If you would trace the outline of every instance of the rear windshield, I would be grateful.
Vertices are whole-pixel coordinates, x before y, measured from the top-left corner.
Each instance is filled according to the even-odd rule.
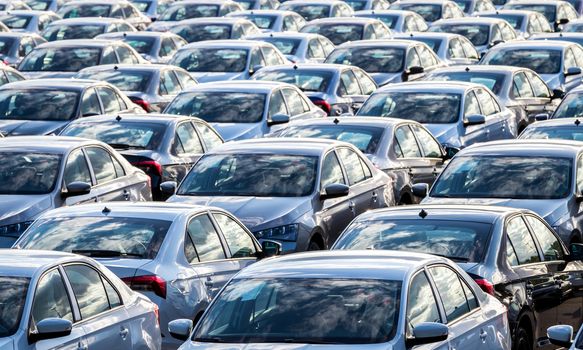
[[[314,24],[303,27],[301,31],[307,33],[316,33],[327,37],[333,44],[338,45],[351,41],[357,41],[363,39],[364,26],[359,24],[345,24],[331,23],[329,24]]]
[[[8,337],[16,333],[19,327],[25,304],[30,279],[23,277],[0,276],[0,324],[0,338]]]
[[[296,4],[288,6],[284,4],[280,9],[290,10],[295,12],[299,14],[307,20],[305,21],[311,21],[316,19],[329,17],[330,6],[326,5],[306,4]]]
[[[111,9],[111,5],[101,4],[91,4],[89,5],[72,5],[61,10],[57,13],[63,18],[67,18],[90,17],[109,17]]]
[[[124,122],[123,119],[119,122],[108,122],[104,121],[96,122],[78,122],[70,124],[60,135],[78,137],[98,140],[108,144],[114,148],[119,150],[130,149],[141,149],[156,150],[160,146],[165,130],[164,124],[141,122]]]
[[[169,8],[160,16],[159,20],[164,21],[180,21],[185,19],[205,17],[214,17],[218,16],[219,12],[219,5],[196,4],[198,5],[182,5],[178,4]]]
[[[262,38],[257,40],[265,41],[272,44],[278,49],[285,55],[295,55],[298,47],[302,41],[299,39],[277,38],[273,38]]]
[[[326,63],[330,63],[352,65],[359,67],[369,73],[397,73],[403,70],[405,54],[405,50],[398,48],[384,48],[368,47],[363,48],[357,47],[356,48],[336,49],[326,58]]]
[[[84,25],[52,25],[47,28],[42,34],[43,38],[49,41],[63,40],[76,39],[91,39],[105,32],[106,28],[104,25],[96,24],[98,25],[90,25],[86,24]]]
[[[231,36],[231,25],[209,24],[200,24],[198,25],[181,25],[174,27],[170,31],[180,36],[184,39],[189,42],[195,42],[208,40],[212,40],[229,39]]]
[[[524,131],[520,136],[520,138],[525,139],[558,139],[579,141],[583,141],[583,128],[578,127],[574,125],[571,127],[558,127],[554,126],[550,127],[530,127],[524,130]]]
[[[275,81],[287,83],[295,85],[303,91],[308,92],[326,92],[330,82],[333,77],[333,73],[325,71],[309,71],[287,70],[273,71],[265,70],[261,70],[252,77],[256,80],[271,81]]]
[[[365,154],[374,154],[378,148],[384,129],[377,127],[358,126],[350,125],[316,125],[312,126],[299,126],[286,128],[279,136],[284,137],[315,138],[321,138],[344,141],[352,144]]]
[[[11,29],[23,29],[27,27],[30,22],[32,18],[32,16],[13,15],[10,15],[0,18],[0,22],[1,20],[5,25]]]
[[[463,35],[471,41],[473,45],[478,46],[484,45],[488,44],[489,40],[490,29],[488,25],[464,24],[450,24],[446,25],[433,26],[428,30],[434,32],[438,32],[453,33]]]
[[[408,3],[406,4],[399,4],[395,6],[395,9],[409,10],[415,12],[423,17],[425,21],[429,22],[433,22],[438,20],[441,18],[442,10],[441,4],[437,5]]]
[[[112,70],[93,72],[82,72],[77,75],[76,78],[81,79],[87,79],[103,81],[107,82],[115,86],[120,90],[124,91],[147,92],[148,88],[149,88],[153,73],[148,71],[126,70],[128,71],[110,69]]]

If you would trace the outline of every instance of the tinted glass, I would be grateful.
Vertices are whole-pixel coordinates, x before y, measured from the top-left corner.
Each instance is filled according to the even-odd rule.
[[[203,143],[206,145],[207,150],[210,150],[222,144],[223,144],[223,140],[219,136],[217,133],[208,126],[202,123],[196,123],[195,125],[197,130],[200,132]]]
[[[280,7],[280,10],[290,10],[295,12],[302,16],[307,21],[311,21],[315,19],[328,17],[330,12],[330,5],[308,4],[295,4],[289,6],[285,4]]]
[[[218,260],[225,258],[225,254],[217,232],[212,223],[207,215],[201,215],[194,218],[189,222],[187,231],[194,245],[198,257],[198,261],[202,262]]]
[[[504,83],[505,76],[502,74],[482,72],[471,72],[441,72],[431,73],[424,77],[425,80],[452,81],[457,81],[470,82],[484,85],[498,95]]]
[[[377,19],[381,21],[385,24],[391,29],[395,29],[397,24],[400,17],[399,15],[380,14],[376,14],[372,13],[374,14],[357,14],[356,17],[361,17],[372,18]]]
[[[215,17],[219,15],[219,6],[206,4],[182,5],[181,4],[169,7],[159,18],[159,20],[164,21],[180,21],[185,19],[205,17]]]
[[[156,41],[156,38],[140,37],[133,37],[130,35],[124,38],[124,41],[139,53],[142,54],[151,54],[152,48]]]
[[[395,130],[395,140],[399,147],[401,154],[403,158],[418,158],[422,157],[422,154],[418,144],[412,131],[408,126],[401,126]]]
[[[176,129],[176,133],[177,139],[180,143],[182,152],[180,153],[191,154],[200,154],[204,153],[203,149],[197,134],[194,128],[191,123],[187,122],[185,123],[181,123]]]
[[[555,22],[556,12],[556,5],[552,4],[547,5],[541,4],[535,4],[521,3],[516,1],[512,3],[504,6],[508,9],[525,10],[534,11],[543,14],[550,23]]]
[[[101,49],[91,48],[78,48],[64,47],[62,48],[54,48],[36,49],[26,56],[19,66],[19,71],[55,71],[76,72],[84,68],[96,65],[100,62]]]
[[[331,151],[325,158],[322,166],[321,183],[321,187],[322,189],[331,184],[346,184],[342,170],[338,159],[335,153]]]
[[[583,94],[571,93],[566,96],[563,100],[553,115],[553,118],[571,118],[583,116]]]
[[[407,304],[407,334],[411,337],[414,328],[418,325],[424,322],[436,322],[441,323],[441,318],[437,307],[437,303],[428,279],[424,272],[419,272],[413,279],[409,288],[410,295],[409,293]]]
[[[411,125],[423,151],[425,157],[438,158],[442,156],[442,150],[440,145],[429,132],[425,129],[416,125]]]
[[[86,150],[90,162],[93,169],[94,174],[98,184],[104,183],[116,179],[116,173],[110,154],[106,151],[104,149],[91,147]]]
[[[257,93],[223,92],[195,92],[178,95],[164,112],[172,114],[195,116],[208,122],[227,123],[255,123],[260,122],[263,118],[265,103],[265,95]]]
[[[109,17],[111,9],[111,5],[101,4],[91,4],[83,5],[79,4],[79,5],[66,6],[60,9],[57,13],[63,18],[67,18],[90,17]]]
[[[53,191],[59,171],[59,166],[62,155],[52,154],[2,151],[0,154],[1,163],[0,161],[0,194],[6,195],[11,194],[27,195],[38,194],[46,194]]]
[[[0,304],[0,321],[2,325],[0,329],[0,338],[8,337],[14,334],[18,330],[23,312],[30,279],[22,277],[0,276],[0,300],[2,300],[2,304]],[[41,301],[38,302],[42,305],[37,305],[37,310],[33,310],[33,313],[43,306]],[[56,304],[48,304],[48,303],[44,305],[45,308]]]
[[[0,17],[0,21],[4,23],[8,28],[13,29],[25,29],[33,18],[32,16],[13,15],[10,15],[6,16]]]
[[[370,154],[374,154],[378,147],[384,129],[376,127],[372,127],[352,125],[318,125],[292,126],[284,130],[280,135],[282,137],[317,138],[333,139],[351,143],[364,153]]]
[[[333,44],[338,45],[350,41],[355,41],[363,39],[363,31],[364,27],[363,25],[341,24],[311,24],[313,25],[308,25],[302,28],[300,32],[309,33],[316,33],[324,36],[328,38]]]
[[[73,322],[72,307],[61,275],[57,269],[53,269],[42,277],[36,288],[33,306],[31,312],[32,320],[36,323],[47,318],[62,318]]]
[[[88,184],[92,184],[91,174],[84,154],[81,149],[79,149],[74,151],[69,154],[65,168],[64,177],[64,181],[65,185],[69,185],[73,182],[83,182]]]
[[[73,91],[61,91],[54,89],[9,89],[0,91],[0,119],[23,120],[52,121],[63,121],[73,119],[76,115],[76,109],[79,98],[79,92]],[[39,101],[45,102],[40,105]]]
[[[199,25],[180,25],[172,28],[170,31],[180,36],[184,39],[189,42],[196,42],[206,40],[210,40],[229,39],[231,36],[231,25],[205,24]]]
[[[190,72],[241,72],[245,70],[247,62],[247,50],[233,49],[216,49],[207,48],[203,49],[193,49],[178,51],[169,63],[185,69]]]
[[[105,311],[110,309],[110,307],[106,292],[99,273],[90,267],[82,265],[72,265],[64,267],[65,271],[70,282],[80,310],[81,316],[84,319],[97,315]]]
[[[360,158],[355,152],[347,148],[341,148],[337,150],[337,152],[344,166],[350,185],[353,185],[365,180],[366,178],[365,170],[362,163],[361,164]]]
[[[301,39],[294,39],[282,38],[268,37],[270,38],[265,38],[257,39],[266,42],[273,44],[282,54],[287,55],[295,55],[297,49],[301,42]]]
[[[562,59],[561,51],[557,50],[531,49],[518,49],[512,50],[503,50],[493,51],[485,56],[483,59],[483,64],[492,65],[507,65],[528,68],[540,74],[552,74],[557,73],[560,71]]]
[[[111,71],[89,72],[82,72],[77,75],[76,78],[98,80],[107,82],[115,86],[122,91],[127,91],[146,92],[149,86],[152,77],[152,73],[143,71],[142,72],[134,70],[123,71],[119,70],[109,70]]]
[[[465,292],[461,282],[457,274],[450,269],[445,267],[436,267],[428,269],[432,277],[442,301],[446,314],[447,321],[450,322],[470,312],[469,305],[467,301]]]
[[[0,38],[0,54],[5,55],[7,55],[11,50],[16,40],[12,38]]]
[[[583,128],[579,128],[574,123],[571,127],[567,126],[563,127],[548,126],[550,127],[538,126],[533,126],[526,128],[520,136],[520,138],[525,139],[559,139],[568,140],[583,141]]]
[[[48,9],[52,1],[53,0],[29,0],[28,2],[27,0],[27,5],[33,10],[44,11]]]
[[[440,19],[442,15],[442,5],[421,4],[409,3],[402,3],[404,4],[399,4],[391,6],[392,9],[399,9],[412,11],[417,13],[422,16],[424,20],[428,22],[432,22],[436,21]]]
[[[325,92],[328,88],[329,83],[333,76],[333,72],[317,71],[311,70],[307,71],[289,70],[285,70],[272,70],[258,71],[253,77],[254,80],[273,81],[283,82],[295,85],[303,91],[316,92]]]
[[[83,122],[73,123],[63,130],[60,135],[79,137],[98,140],[108,144],[114,148],[119,150],[130,149],[157,149],[161,142],[166,127],[162,124],[143,122],[124,122],[123,119],[118,122],[101,121],[99,122]]]
[[[215,213],[213,215],[223,234],[227,242],[232,258],[238,258],[253,257],[256,252],[256,248],[252,238],[238,223],[229,217],[223,214]]]
[[[390,48],[354,48],[352,49],[336,49],[326,58],[326,63],[331,63],[351,65],[357,66],[369,73],[396,73],[403,70],[405,51],[404,49]]]
[[[559,240],[547,226],[539,219],[533,216],[527,215],[525,218],[538,242],[543,253],[544,257],[546,261],[564,260],[564,253],[563,248]]]
[[[540,258],[533,239],[529,232],[527,227],[522,218],[517,217],[508,221],[506,228],[509,246],[507,249],[513,251],[518,260],[518,264],[526,264],[539,262]]]
[[[49,41],[63,40],[74,39],[90,39],[95,37],[100,34],[104,33],[106,29],[106,25],[91,25],[87,24],[81,25],[61,25],[55,24],[48,27],[42,34],[43,38]]]
[[[442,32],[459,34],[464,36],[470,40],[472,44],[477,46],[482,45],[488,44],[489,40],[489,34],[490,30],[489,26],[485,25],[476,25],[454,24],[443,24],[441,25],[432,26],[428,31],[437,32]]]
[[[268,15],[260,15],[254,14],[256,15],[250,14],[252,15],[246,15],[242,16],[254,23],[258,28],[263,29],[270,29],[273,25],[277,19],[277,17],[276,16]]]

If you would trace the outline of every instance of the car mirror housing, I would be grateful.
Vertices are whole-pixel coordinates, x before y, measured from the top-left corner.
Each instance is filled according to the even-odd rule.
[[[563,74],[566,76],[580,75],[582,73],[582,69],[579,67],[569,67],[565,73]]]
[[[262,249],[262,253],[260,257],[261,258],[267,258],[275,256],[280,255],[282,250],[282,244],[279,242],[272,240],[262,240],[261,245]]]
[[[177,187],[177,183],[174,181],[166,181],[160,184],[160,189],[162,193],[163,194],[167,196],[171,196],[175,194],[176,192]]]
[[[425,183],[416,183],[418,184],[413,184],[412,189],[412,194],[417,197],[421,198],[425,198],[427,195],[429,191],[429,185]]]
[[[77,181],[69,183],[66,187],[66,191],[62,192],[62,197],[65,198],[89,194],[91,191],[91,184],[84,182]]]
[[[572,344],[573,330],[572,326],[566,325],[559,325],[555,326],[547,328],[547,336],[550,340],[551,344],[566,348],[570,348]]]
[[[40,321],[36,324],[36,332],[30,334],[31,340],[35,342],[41,340],[58,338],[62,337],[67,336],[71,333],[72,329],[72,322],[68,320],[60,318],[47,318]]]
[[[557,24],[562,25],[567,24],[569,23],[569,19],[565,18],[562,18],[558,20],[557,23]]]
[[[449,331],[449,327],[444,324],[433,322],[424,322],[414,327],[413,332],[413,337],[406,340],[408,346],[415,346],[425,344],[434,343],[446,340],[448,337]]]
[[[475,125],[485,124],[486,120],[485,116],[480,114],[473,114],[471,115],[465,116],[463,122],[464,127]]]
[[[552,95],[551,98],[554,99],[560,99],[564,98],[565,94],[565,91],[561,89],[555,89],[552,91]]]
[[[179,340],[186,341],[189,337],[193,329],[193,321],[188,319],[178,319],[172,321],[168,323],[168,329],[171,336]]]
[[[325,187],[323,193],[320,194],[320,199],[323,200],[348,196],[349,192],[349,186],[348,186],[344,184],[334,183],[335,184],[330,184]]]
[[[273,115],[267,122],[268,126],[277,125],[282,124],[289,123],[290,119],[290,117],[286,115],[280,114],[275,114],[277,115]]]
[[[583,244],[579,243],[571,243],[569,246],[570,255],[569,256],[569,260],[572,261],[583,261]]]
[[[541,121],[548,120],[550,117],[548,113],[540,113],[535,115],[534,118],[535,121]]]

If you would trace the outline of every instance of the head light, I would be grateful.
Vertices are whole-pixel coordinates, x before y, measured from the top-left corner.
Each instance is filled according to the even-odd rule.
[[[27,221],[25,222],[17,223],[8,225],[0,226],[0,236],[13,236],[17,235],[18,236],[22,234],[33,222],[34,221]]]
[[[299,228],[299,224],[291,224],[289,225],[285,225],[254,232],[257,239],[270,239],[286,241],[296,241]]]

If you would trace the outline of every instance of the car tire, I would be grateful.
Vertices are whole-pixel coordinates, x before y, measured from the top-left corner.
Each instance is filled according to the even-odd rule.
[[[307,251],[313,251],[322,250],[322,247],[315,241],[313,240],[309,243]]]
[[[517,330],[515,338],[513,342],[512,349],[513,350],[533,350],[533,346],[531,338],[530,333],[523,325],[520,325]]]

